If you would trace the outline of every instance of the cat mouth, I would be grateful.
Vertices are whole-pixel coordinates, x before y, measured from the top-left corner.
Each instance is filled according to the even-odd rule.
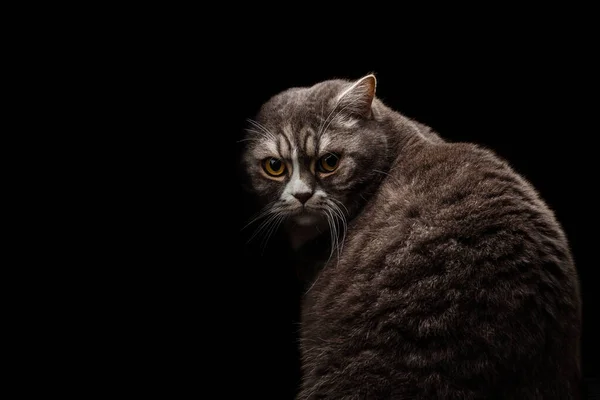
[[[321,214],[317,209],[311,208],[303,207],[293,211],[290,215],[291,219],[299,225],[311,225],[318,222],[323,218]]]
[[[289,216],[293,217],[300,216],[304,216],[311,215],[318,216],[321,214],[319,209],[313,207],[305,206],[301,206],[296,208],[295,208],[289,212]]]

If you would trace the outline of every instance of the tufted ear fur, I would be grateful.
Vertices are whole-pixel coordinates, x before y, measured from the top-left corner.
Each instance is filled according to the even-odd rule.
[[[360,79],[354,83],[348,88],[343,91],[337,98],[338,103],[340,108],[353,115],[363,118],[370,118],[372,103],[375,96],[376,84],[376,79],[374,75],[370,74]]]

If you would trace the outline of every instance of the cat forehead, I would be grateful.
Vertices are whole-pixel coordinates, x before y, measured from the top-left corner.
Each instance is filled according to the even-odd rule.
[[[316,157],[321,150],[327,147],[331,140],[331,132],[321,132],[318,128],[308,124],[300,126],[287,123],[280,126],[269,128],[271,135],[263,136],[261,141],[255,145],[255,153],[260,158],[274,156],[286,159],[291,159],[299,155],[305,155],[311,157]]]
[[[308,88],[291,88],[273,97],[261,107],[257,119],[269,133],[268,135],[261,134],[262,137],[254,147],[254,151],[257,157],[264,157],[275,156],[290,159],[294,153],[311,157],[319,156],[332,142],[336,142],[339,138],[338,133],[340,129],[345,130],[353,128],[357,122],[344,113],[343,107],[337,107],[337,96],[340,90],[348,82],[340,81],[327,81]]]
[[[330,111],[335,105],[337,99],[340,92],[349,82],[341,80],[331,80],[318,83],[310,87],[293,87],[283,91],[274,96],[263,105],[262,110],[272,118],[296,118],[306,120],[310,120],[318,118]]]

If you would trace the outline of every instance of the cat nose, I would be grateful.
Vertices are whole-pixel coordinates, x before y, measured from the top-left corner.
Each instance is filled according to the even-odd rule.
[[[294,193],[293,196],[297,198],[302,204],[306,203],[312,196],[312,192],[301,192],[297,193]]]

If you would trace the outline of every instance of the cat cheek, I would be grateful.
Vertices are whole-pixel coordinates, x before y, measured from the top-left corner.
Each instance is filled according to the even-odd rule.
[[[253,181],[253,187],[256,194],[261,197],[273,197],[277,196],[278,191],[280,191],[280,185],[276,182],[267,180],[262,177],[256,177]]]

